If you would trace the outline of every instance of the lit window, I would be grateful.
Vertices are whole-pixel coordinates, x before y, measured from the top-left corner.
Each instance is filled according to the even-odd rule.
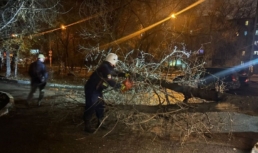
[[[246,36],[247,35],[247,31],[244,31],[244,35]]]
[[[245,56],[245,51],[242,51],[242,56]]]
[[[245,22],[246,27],[247,25],[248,27],[249,22],[247,19]]]
[[[258,51],[254,51],[254,55],[258,55]]]
[[[256,30],[255,35],[258,35],[258,30]]]

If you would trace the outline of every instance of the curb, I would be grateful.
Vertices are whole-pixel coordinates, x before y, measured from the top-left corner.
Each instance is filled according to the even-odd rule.
[[[83,84],[82,86],[70,85],[65,84],[49,83],[48,81],[47,86],[50,87],[55,87],[62,88],[77,89],[84,89],[84,88]],[[16,80],[8,79],[1,77],[0,76],[0,81],[6,82],[9,83],[13,83],[20,84],[29,85],[30,83],[30,81],[26,80]]]
[[[2,77],[0,77],[0,81],[11,83],[18,83],[18,81],[16,80],[7,79]]]

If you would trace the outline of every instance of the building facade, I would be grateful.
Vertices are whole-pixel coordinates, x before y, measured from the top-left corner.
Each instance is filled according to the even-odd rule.
[[[237,33],[236,31],[236,35],[238,38],[237,43],[240,44],[239,53],[240,59],[239,64],[244,65],[249,69],[251,73],[256,74],[258,74],[258,26],[255,20],[255,18],[242,18],[244,19],[239,19],[235,20],[238,26],[239,27]]]

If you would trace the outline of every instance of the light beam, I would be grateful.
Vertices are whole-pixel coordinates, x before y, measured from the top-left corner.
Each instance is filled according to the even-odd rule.
[[[258,59],[254,59],[254,60],[248,62],[240,65],[235,66],[223,71],[219,72],[213,75],[220,77],[221,76],[222,76],[230,74],[232,70],[237,71],[237,72],[244,69],[249,68],[250,66],[258,64]],[[212,78],[212,76],[209,76],[204,79],[208,79],[208,80]]]

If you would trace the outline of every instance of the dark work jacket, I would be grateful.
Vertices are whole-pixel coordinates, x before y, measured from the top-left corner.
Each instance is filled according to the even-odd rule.
[[[117,74],[114,69],[109,62],[105,61],[92,73],[92,74],[89,79],[85,85],[85,93],[89,93],[87,94],[94,93],[100,93],[109,86],[113,87],[114,88],[121,88],[121,84],[116,82],[116,81],[112,79],[112,76],[116,76],[114,75],[121,76],[125,76],[125,75],[121,73],[122,74]]]
[[[39,84],[46,83],[46,82],[48,78],[48,74],[45,66],[44,63],[39,60],[36,61],[30,64],[29,69],[29,75],[31,79],[31,84]]]

